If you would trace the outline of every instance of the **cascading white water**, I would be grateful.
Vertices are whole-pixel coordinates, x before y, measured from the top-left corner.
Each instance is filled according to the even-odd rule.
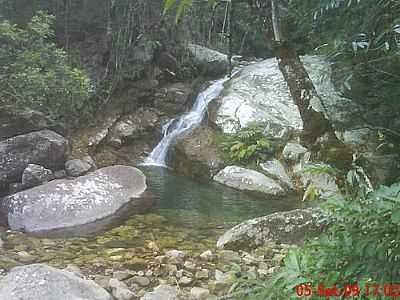
[[[163,126],[163,133],[164,135],[162,139],[145,160],[143,165],[153,165],[166,167],[166,159],[169,148],[178,136],[188,132],[193,129],[201,123],[204,117],[208,104],[220,94],[223,89],[223,84],[230,78],[227,76],[223,78],[215,81],[207,88],[198,95],[192,109],[178,118],[170,120],[167,124]]]

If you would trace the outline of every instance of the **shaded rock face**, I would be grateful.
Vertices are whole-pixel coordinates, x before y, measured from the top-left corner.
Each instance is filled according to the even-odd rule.
[[[20,182],[22,174],[26,167],[30,164],[37,164],[52,170],[62,169],[66,160],[68,149],[68,141],[60,135],[50,130],[43,130],[13,137],[0,142],[0,192],[2,185],[4,190],[6,184],[14,182]]]
[[[224,162],[215,140],[215,132],[210,128],[204,125],[195,129],[188,134],[178,139],[170,156],[172,167],[180,173],[194,178],[209,179],[224,167]]]
[[[218,239],[217,246],[219,248],[229,249],[234,250],[255,248],[264,244],[270,241],[276,241],[291,244],[302,242],[308,237],[312,237],[320,233],[323,228],[323,224],[319,222],[319,216],[318,212],[310,209],[299,209],[287,212],[279,212],[266,216],[246,221],[237,225],[226,232]]]
[[[322,199],[327,199],[340,193],[339,187],[336,183],[334,176],[326,173],[318,173],[308,172],[303,169],[300,174],[300,178],[303,185],[306,189],[305,195],[311,192],[316,194]],[[306,164],[303,168],[307,168]]]
[[[0,299],[15,300],[56,300],[112,300],[112,297],[102,288],[92,281],[82,279],[70,272],[53,268],[42,264],[37,264],[12,268],[10,273],[0,280]]]
[[[76,159],[72,159],[74,160],[70,160],[65,163],[65,169],[68,176],[76,177],[81,176],[87,173],[93,168],[91,164],[88,162],[84,160]]]
[[[116,122],[112,128],[108,138],[108,143],[114,146],[120,146],[127,141],[136,139],[141,138],[145,136],[149,136],[157,130],[160,126],[161,121],[160,116],[160,112],[150,108],[142,108],[134,113],[124,116],[120,120]]]
[[[220,183],[239,190],[261,193],[274,196],[282,195],[284,193],[284,189],[274,180],[257,171],[236,166],[229,166],[221,170],[218,174],[214,176],[214,180]]]
[[[227,55],[219,52],[199,45],[193,44],[189,44],[188,49],[193,57],[195,63],[203,73],[207,76],[213,77],[217,77],[225,74],[228,70],[228,64]]]
[[[135,198],[139,198],[146,189],[146,179],[143,173],[136,168],[125,166],[113,166],[98,170],[85,176],[80,177],[74,180],[56,180],[48,183],[4,198],[0,205],[1,211],[5,212],[10,227],[14,230],[37,233],[57,229],[66,228],[93,222],[111,215]]]
[[[279,69],[276,59],[272,58],[247,66],[236,76],[228,82],[220,98],[210,105],[210,119],[226,133],[232,133],[254,121],[265,123],[265,134],[271,137],[285,139],[296,136],[301,132],[303,125],[299,112],[291,97],[286,83]],[[323,100],[326,111],[318,100],[313,99],[312,104],[317,111],[323,111],[331,121],[335,128],[342,127],[347,124],[355,122],[354,112],[360,110],[349,100],[338,96],[331,81],[331,67],[322,57],[312,56],[304,56],[302,60],[318,92]]]
[[[370,176],[372,181],[377,183],[384,184],[392,184],[400,175],[400,169],[399,156],[396,154],[390,154],[382,155],[370,153],[366,153],[363,155],[366,161],[366,169],[368,176]]]
[[[61,134],[65,134],[65,130],[62,125],[57,124],[57,123],[50,119],[42,113],[31,109],[23,108],[17,108],[13,106],[9,105],[4,105],[0,107],[0,140],[28,133],[33,131],[37,131],[45,129],[50,129],[55,131]]]

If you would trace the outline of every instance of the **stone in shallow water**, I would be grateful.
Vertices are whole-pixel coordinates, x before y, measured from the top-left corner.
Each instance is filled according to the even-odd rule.
[[[263,193],[275,196],[280,195],[284,193],[284,189],[274,180],[270,178],[259,172],[252,170],[236,166],[228,166],[215,175],[213,179],[220,183],[239,190],[257,192]]]
[[[112,300],[111,296],[102,288],[92,281],[84,280],[67,271],[60,270],[41,264],[30,265],[13,268],[9,274],[0,280],[0,299],[9,300],[56,300],[108,300]]]
[[[28,232],[37,232],[70,227],[89,223],[104,218],[113,214],[119,209],[134,198],[139,198],[146,189],[146,179],[143,173],[136,168],[125,166],[114,166],[101,169],[73,180],[57,180],[4,198],[0,205],[1,211],[6,212],[9,226],[14,230],[20,230]]]

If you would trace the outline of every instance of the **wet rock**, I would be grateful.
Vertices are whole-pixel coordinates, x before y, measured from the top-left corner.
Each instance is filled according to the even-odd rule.
[[[153,292],[149,292],[144,295],[140,300],[177,300],[178,298],[178,293],[175,287],[174,287],[167,285],[161,285],[157,287],[156,287]]]
[[[148,207],[151,201],[148,197],[139,198],[146,189],[146,179],[143,173],[136,168],[125,166],[113,166],[101,169],[73,180],[57,180],[4,198],[2,202],[2,210],[6,212],[9,226],[14,230],[22,230],[26,232],[35,232],[59,229],[86,224],[114,214],[122,206],[136,198],[137,209]]]
[[[0,122],[1,126],[0,133],[0,140],[12,137],[29,133],[35,131],[39,131],[45,129],[49,129],[59,133],[60,134],[65,135],[65,130],[62,124],[59,124],[49,118],[42,113],[28,108],[15,107],[14,105],[1,105],[0,110]]]
[[[220,183],[236,189],[246,191],[257,192],[275,196],[284,194],[284,189],[274,180],[270,178],[259,172],[252,170],[236,166],[229,166],[221,170],[218,174],[214,176],[214,180]]]
[[[206,300],[210,295],[210,293],[208,289],[197,287],[193,287],[190,292],[190,294],[193,300]]]
[[[292,162],[298,162],[304,154],[308,151],[306,148],[299,144],[295,143],[287,143],[283,150],[282,154],[285,159]]]
[[[22,178],[22,185],[27,188],[36,186],[49,181],[52,179],[53,175],[52,171],[43,167],[43,166],[38,165],[34,164],[29,164],[25,170],[23,171]]]
[[[286,172],[285,168],[282,163],[278,160],[274,159],[275,160],[268,161],[260,164],[261,169],[265,172],[270,176],[280,181],[280,183],[289,189],[293,189],[293,184],[290,178]]]
[[[237,249],[251,249],[262,245],[270,241],[277,241],[290,244],[302,242],[308,237],[313,237],[322,231],[323,225],[320,221],[319,213],[311,209],[298,209],[288,212],[279,212],[266,216],[246,221],[234,227],[226,232],[218,239],[217,246],[219,248],[239,250]]]
[[[78,159],[72,159],[74,160],[70,160],[65,163],[65,169],[68,176],[74,177],[78,177],[84,175],[89,172],[92,168],[92,166],[86,161]]]
[[[182,265],[184,264],[184,260],[186,256],[186,254],[182,251],[175,250],[171,250],[167,252],[166,253],[167,261],[172,264]]]
[[[191,98],[194,98],[194,95],[197,91],[197,87],[187,83],[174,83],[168,84],[161,89],[158,89],[154,96],[154,107],[158,110],[163,112],[167,112],[167,115],[174,116],[185,111],[185,110],[190,104]]]
[[[23,135],[16,136],[0,142],[0,191],[5,184],[21,181],[22,173],[29,164],[37,164],[49,169],[54,170],[61,169],[63,166],[66,160],[68,149],[68,143],[66,139],[60,135],[50,130],[43,130]]]
[[[111,296],[102,288],[92,281],[84,280],[69,272],[60,270],[41,264],[23,266],[14,268],[5,277],[0,280],[0,299],[15,300],[23,299],[26,300],[35,300],[39,299],[46,300],[72,300],[70,299],[83,300],[89,299],[94,300],[112,300]]]
[[[22,265],[21,263],[5,255],[0,255],[0,264],[1,268],[6,270],[8,271],[15,267]]]
[[[191,132],[177,139],[174,149],[171,155],[171,165],[178,172],[187,176],[199,179],[207,179],[211,178],[220,170],[225,166],[224,161],[217,144],[215,140],[216,133],[212,129],[205,125],[203,125],[195,129]]]
[[[195,63],[199,68],[205,75],[215,77],[220,76],[224,74],[228,71],[228,62],[226,54],[223,54],[219,52],[199,45],[193,44],[189,44],[188,47],[189,52],[191,53],[194,59]]]
[[[126,284],[122,282],[115,278],[111,278],[109,284],[112,292],[112,296],[117,300],[135,300],[139,298],[131,291],[129,289]]]
[[[219,98],[210,104],[210,119],[226,133],[233,133],[253,122],[265,123],[265,135],[270,137],[288,140],[299,135],[303,128],[303,124],[297,107],[293,102],[291,95],[275,58],[272,58],[244,67],[241,72],[230,80]],[[348,99],[341,97],[336,90],[331,80],[331,68],[329,62],[322,57],[314,56],[305,56],[301,58],[315,86],[318,93],[324,101],[323,107],[317,98],[312,99],[311,104],[315,110],[325,113],[335,128],[340,127],[345,128],[359,121],[353,116],[360,115],[361,108]]]

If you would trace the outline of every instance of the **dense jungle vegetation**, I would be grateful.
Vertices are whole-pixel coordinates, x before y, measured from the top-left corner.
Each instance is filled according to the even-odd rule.
[[[307,55],[325,55],[333,67],[333,82],[342,95],[362,107],[365,114],[354,116],[354,120],[360,120],[375,132],[375,152],[382,154],[398,154],[400,150],[400,0],[232,0],[228,1],[170,0],[143,0],[99,1],[98,6],[85,1],[26,1],[0,0],[0,104],[33,108],[49,115],[75,129],[91,122],[95,115],[113,103],[111,99],[142,79],[156,79],[161,83],[193,80],[200,73],[183,45],[193,42],[228,54],[228,58],[242,61],[276,57],[304,123],[303,145],[312,150],[318,139],[327,132],[330,139],[339,128],[333,128],[320,112],[315,112],[308,103],[315,97],[325,100],[317,94],[298,56]],[[364,171],[361,149],[352,149],[345,162],[327,169],[317,164],[307,172],[332,173],[339,178],[342,194],[318,204],[324,217],[326,229],[322,235],[290,250],[281,265],[267,282],[246,276],[242,278],[239,265],[235,281],[243,292],[232,295],[232,299],[298,299],[295,293],[300,293],[304,299],[322,299],[315,290],[322,284],[326,287],[336,286],[342,295],[331,295],[331,299],[343,299],[351,296],[355,299],[379,299],[400,295],[400,289],[390,288],[383,292],[383,286],[400,284],[400,178],[392,178],[385,185],[375,184]],[[282,145],[265,137],[262,129],[255,123],[233,134],[226,134],[222,137],[221,149],[229,162],[244,166],[255,165],[271,157]],[[308,191],[307,200],[317,198],[318,191]],[[381,296],[374,294],[373,284],[381,286]],[[140,105],[153,106],[138,96]],[[314,290],[312,295],[305,295],[310,287]],[[322,158],[329,162],[329,153]]]

